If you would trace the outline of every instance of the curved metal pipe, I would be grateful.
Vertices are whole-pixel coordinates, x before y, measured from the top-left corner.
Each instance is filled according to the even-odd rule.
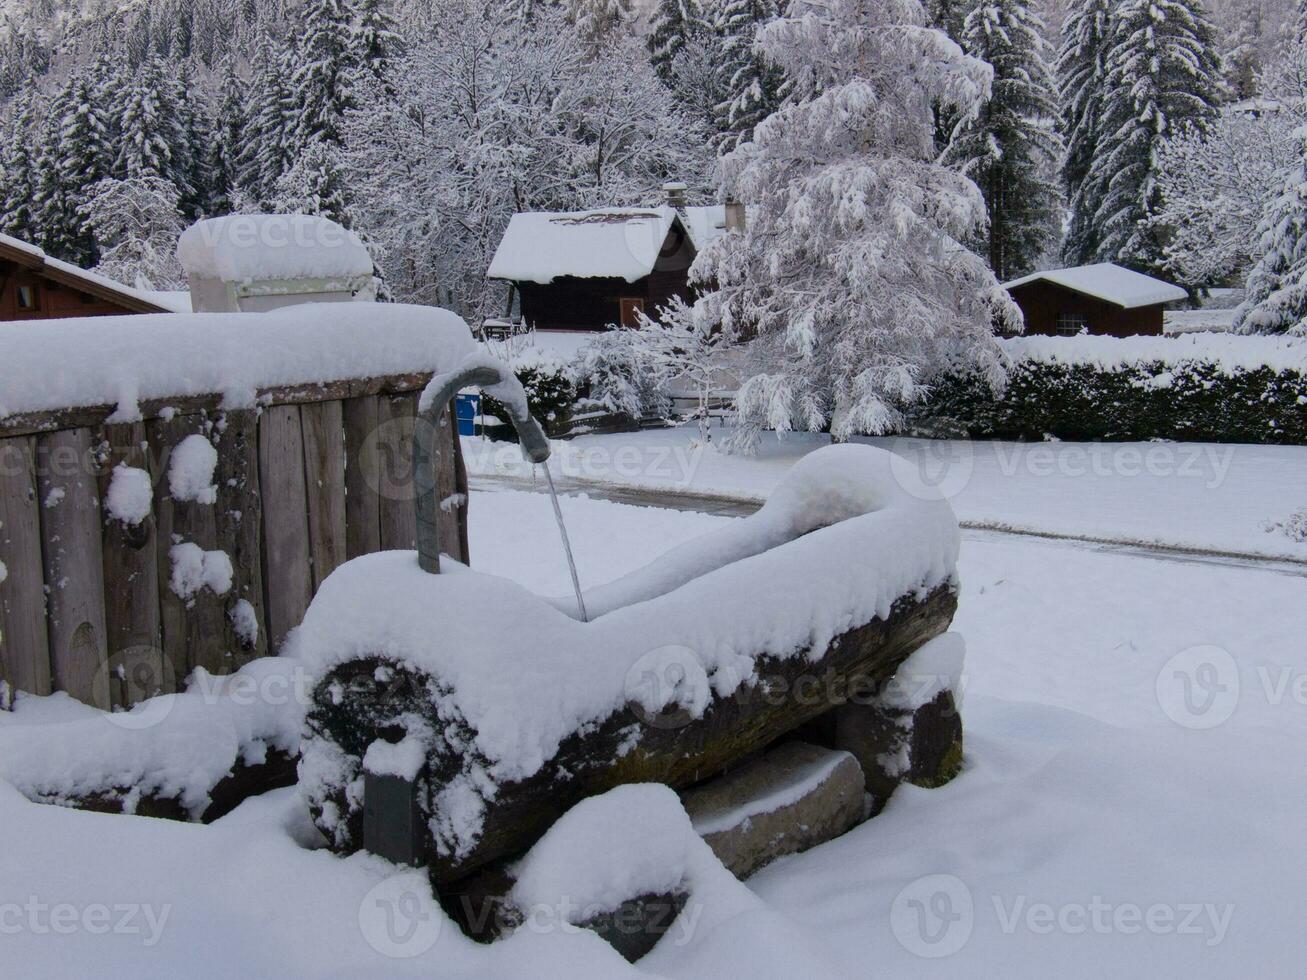
[[[412,457],[419,564],[424,571],[435,574],[440,573],[440,551],[439,534],[441,509],[436,486],[441,458],[439,432],[450,425],[453,413],[445,411],[455,394],[463,388],[473,386],[485,388],[500,385],[517,385],[519,398],[504,399],[525,456],[534,464],[544,463],[550,455],[549,441],[539,423],[529,414],[515,406],[525,406],[525,397],[515,376],[503,366],[482,362],[448,374],[433,377],[432,384],[440,383],[433,393],[430,387],[424,392],[413,436]]]

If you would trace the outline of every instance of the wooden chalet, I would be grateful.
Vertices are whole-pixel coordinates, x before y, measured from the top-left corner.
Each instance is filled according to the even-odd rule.
[[[657,311],[673,297],[691,298],[688,271],[700,248],[726,230],[725,207],[675,207],[670,205],[657,208],[525,213],[514,215],[489,267],[489,278],[510,282],[523,323],[545,331],[600,331],[614,325],[638,326],[640,312],[656,319]]]
[[[11,321],[141,313],[176,312],[177,304],[158,294],[131,288],[46,255],[41,249],[6,235],[0,235],[0,321]],[[185,310],[191,309],[187,300]]]
[[[1184,300],[1189,296],[1185,289],[1158,279],[1109,263],[1041,272],[1004,284],[1025,315],[1026,335],[1076,336],[1083,333],[1121,337],[1144,335],[1162,336],[1164,329],[1164,311],[1168,304]]]

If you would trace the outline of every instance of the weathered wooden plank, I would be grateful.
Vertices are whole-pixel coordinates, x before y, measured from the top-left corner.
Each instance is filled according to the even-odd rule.
[[[351,379],[264,388],[257,391],[257,403],[264,406],[309,403],[380,394],[393,394],[419,391],[431,380],[429,371],[358,379]],[[27,413],[18,413],[0,417],[0,438],[33,434],[77,427],[99,428],[117,409],[116,405],[101,404]],[[175,415],[209,414],[215,416],[224,410],[224,396],[219,392],[198,395],[176,396],[141,400],[139,407],[142,418],[149,419]]]
[[[102,540],[105,593],[106,641],[109,666],[110,700],[115,707],[126,707],[157,694],[176,690],[176,679],[162,651],[158,575],[156,524],[154,509],[140,522],[133,524],[110,515],[107,503],[117,467],[132,468],[143,473],[152,482],[151,455],[147,450],[144,422],[105,425],[99,434],[101,449],[99,488],[102,500],[106,501]],[[129,475],[124,472],[117,478],[128,481]]]
[[[458,526],[461,551],[460,560],[470,566],[471,562],[468,525],[470,501],[468,474],[456,425],[453,434],[454,449],[453,456],[457,492],[462,495],[465,502],[458,514]]]
[[[289,631],[299,624],[312,596],[312,575],[308,537],[307,504],[300,406],[273,406],[261,415],[259,430],[260,478],[263,500],[264,582],[269,631],[269,650],[276,652]]]
[[[0,440],[0,561],[6,570],[0,585],[0,680],[6,681],[12,689],[43,695],[51,692],[51,668],[48,642],[34,440],[28,437]]]
[[[305,479],[307,492],[309,539],[314,591],[346,558],[346,493],[345,482],[346,460],[345,433],[342,406],[340,400],[302,405],[300,409],[303,433]]]
[[[219,460],[217,473],[218,497],[216,514],[219,546],[230,555],[233,568],[233,587],[226,597],[226,644],[232,670],[251,660],[268,654],[268,627],[264,595],[262,549],[262,502],[260,488],[258,444],[258,413],[254,410],[236,410],[224,413],[219,428],[218,444]]]
[[[37,438],[37,484],[42,510],[41,519],[53,687],[83,701],[106,709],[111,706],[109,695],[100,503],[90,429],[82,428],[49,433]]]
[[[412,438],[416,422],[417,394],[392,395],[378,398],[377,450],[378,454],[378,492],[380,499],[380,549],[385,550],[411,550],[416,548],[416,523],[412,469]]]
[[[380,518],[378,432],[378,398],[374,395],[362,395],[345,401],[343,406],[346,452],[345,484],[346,490],[346,556],[350,559],[380,551]]]
[[[212,442],[212,423],[205,416],[179,415],[146,423],[150,444],[160,471],[155,490],[158,568],[163,649],[179,684],[197,665],[213,673],[226,673],[230,665],[225,638],[225,594],[219,595],[206,586],[189,595],[178,594],[181,583],[175,579],[179,546],[194,545],[206,553],[218,551],[217,513],[214,501],[176,499],[171,488],[176,447],[193,434]]]

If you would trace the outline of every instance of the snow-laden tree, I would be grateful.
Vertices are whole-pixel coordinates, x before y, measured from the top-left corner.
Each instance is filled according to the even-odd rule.
[[[928,0],[925,4],[929,25],[941,30],[957,43],[962,44],[964,36],[967,17],[974,9],[974,0]]]
[[[355,14],[353,47],[357,63],[357,69],[379,80],[387,80],[393,60],[398,56],[404,45],[404,39],[398,31],[395,20],[378,0],[358,0]]]
[[[1203,132],[1214,122],[1222,95],[1221,66],[1211,27],[1200,0],[1127,0],[1116,9],[1107,61],[1100,135],[1088,178],[1101,198],[1090,222],[1097,260],[1115,262],[1144,272],[1165,273],[1162,235],[1154,220],[1161,201],[1157,180],[1158,149],[1166,137],[1189,126]]]
[[[188,135],[182,108],[176,100],[179,92],[167,82],[169,67],[160,58],[149,58],[122,87],[118,121],[118,153],[114,169],[116,177],[129,178],[152,175],[171,180],[186,194],[182,148],[187,147]]]
[[[34,203],[38,177],[36,166],[37,156],[34,146],[38,129],[37,120],[40,107],[30,90],[24,90],[10,107],[10,114],[1,136],[0,149],[0,231],[24,239],[35,239],[37,231]]]
[[[1165,264],[1171,278],[1189,288],[1209,287],[1241,273],[1259,253],[1261,234],[1259,230],[1265,206],[1277,193],[1285,174],[1297,159],[1297,144],[1291,135],[1301,120],[1283,110],[1256,117],[1244,113],[1226,112],[1206,131],[1188,127],[1174,134],[1159,147],[1157,166],[1158,189],[1162,203],[1153,220],[1163,231]]]
[[[982,259],[960,244],[985,222],[983,197],[969,178],[934,160],[932,104],[938,102],[974,112],[989,94],[990,69],[966,55],[940,31],[925,26],[924,12],[916,0],[796,0],[786,17],[764,27],[758,38],[763,54],[783,70],[790,90],[784,105],[756,128],[754,138],[720,160],[725,195],[748,203],[747,229],[721,238],[702,252],[693,270],[697,282],[716,286],[694,305],[697,329],[753,339],[748,346],[747,375],[738,395],[735,445],[748,447],[764,430],[830,430],[838,438],[890,431],[902,422],[904,408],[925,396],[933,374],[954,362],[977,368],[998,382],[1002,373],[994,326],[1019,328],[1021,316]]]
[[[722,0],[714,18],[719,48],[718,89],[726,94],[717,111],[718,146],[726,150],[752,138],[754,127],[780,106],[783,74],[775,64],[770,63],[756,42],[759,30],[780,15],[779,0]]]
[[[597,46],[607,43],[609,39],[627,33],[632,17],[632,6],[630,0],[564,0],[569,19],[579,36],[589,44]]]
[[[1063,258],[1068,264],[1077,265],[1092,261],[1098,250],[1098,230],[1093,220],[1101,202],[1101,187],[1090,179],[1091,166],[1099,151],[1106,98],[1106,60],[1111,37],[1114,0],[1074,0],[1063,25],[1062,42],[1057,61],[1056,70],[1061,97],[1061,129],[1065,147],[1062,179],[1069,210],[1069,225],[1063,247]]]
[[[696,0],[660,0],[654,12],[646,44],[654,70],[663,81],[670,85],[673,78],[673,64],[693,37],[705,29],[702,12]]]
[[[951,141],[947,159],[959,165],[977,183],[985,197],[988,224],[983,243],[991,268],[1001,281],[1016,278],[1032,270],[1060,239],[1061,201],[1055,177],[1063,149],[1054,127],[1058,108],[1056,92],[1044,55],[1043,24],[1024,0],[981,0],[966,19],[962,44],[967,53],[991,65],[994,73],[990,97],[977,114],[960,124]]]
[[[298,110],[297,149],[317,140],[340,145],[342,141],[341,129],[345,113],[354,106],[353,87],[360,66],[360,52],[356,45],[360,38],[355,31],[355,12],[348,0],[309,0],[305,10],[303,34],[297,53],[297,67],[291,79],[293,98]]]
[[[99,244],[100,258],[96,271],[118,281],[147,288],[182,289],[186,287],[186,277],[176,257],[177,240],[185,226],[176,186],[170,181],[148,173],[124,179],[107,178],[97,183],[79,210],[83,219]]]
[[[342,166],[340,148],[323,140],[315,140],[304,148],[289,168],[276,182],[271,203],[272,210],[282,213],[318,215],[329,218],[346,228],[353,228],[357,223]]]
[[[1284,178],[1260,225],[1259,259],[1250,271],[1245,300],[1237,310],[1234,327],[1239,333],[1284,334],[1307,337],[1307,133],[1299,132],[1297,138],[1297,161]]]
[[[276,182],[289,166],[297,150],[299,117],[295,92],[289,81],[293,70],[292,51],[287,48],[276,48],[272,39],[265,34],[261,36],[256,50],[247,116],[244,127],[244,142],[238,158],[239,186],[246,196],[258,201],[270,200]],[[227,123],[220,118],[219,127]]]

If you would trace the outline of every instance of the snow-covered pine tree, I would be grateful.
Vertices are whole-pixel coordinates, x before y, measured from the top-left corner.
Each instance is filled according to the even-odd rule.
[[[622,31],[632,18],[631,0],[564,0],[569,20],[574,26],[579,37],[591,45],[596,45]]]
[[[341,128],[345,114],[355,103],[352,91],[355,74],[361,66],[356,42],[354,10],[349,0],[310,0],[306,7],[303,36],[297,56],[299,64],[292,78],[295,104],[298,108],[297,143],[302,147],[318,139],[339,146],[342,142]]]
[[[178,168],[178,150],[187,145],[187,133],[180,106],[175,100],[178,91],[169,79],[169,73],[175,70],[159,58],[151,57],[135,71],[122,87],[118,121],[119,143],[114,175],[121,179],[153,175],[178,183],[182,176]]]
[[[1091,238],[1097,242],[1095,257],[1153,274],[1165,273],[1164,232],[1153,220],[1160,203],[1156,178],[1157,149],[1166,136],[1187,126],[1203,132],[1215,118],[1222,95],[1222,68],[1213,33],[1201,0],[1127,0],[1117,8],[1107,60],[1101,136],[1087,178],[1102,195],[1091,221]]]
[[[1072,266],[1091,262],[1098,251],[1097,228],[1093,221],[1101,200],[1100,188],[1089,179],[1091,165],[1099,150],[1106,97],[1106,61],[1112,30],[1114,0],[1074,0],[1063,26],[1062,42],[1056,67],[1062,105],[1061,128],[1065,149],[1062,178],[1069,209],[1069,225],[1063,247],[1063,260]]]
[[[89,199],[92,185],[109,175],[113,159],[111,124],[89,79],[79,76],[71,80],[64,103],[66,108],[60,124],[58,156],[59,179],[68,207],[75,211]],[[65,256],[76,262],[92,262],[98,254],[95,237],[84,221],[74,214],[69,214],[70,229],[76,228],[72,241],[66,244]]]
[[[750,336],[746,379],[738,394],[735,445],[748,447],[766,427],[777,431],[830,429],[836,438],[891,431],[902,422],[904,408],[924,397],[934,373],[961,363],[1000,381],[1002,360],[992,334],[996,326],[1019,329],[1021,315],[982,259],[959,244],[984,222],[984,199],[970,179],[934,160],[932,102],[974,111],[988,95],[990,70],[926,23],[917,0],[831,0],[792,5],[789,16],[764,27],[758,38],[764,54],[783,70],[790,90],[784,105],[756,128],[754,138],[720,160],[724,194],[748,203],[747,229],[724,236],[704,250],[693,269],[697,283],[717,285],[696,303],[695,316],[701,329],[722,329],[732,336]]]
[[[1234,99],[1248,99],[1258,95],[1262,69],[1261,40],[1265,33],[1265,11],[1260,0],[1249,0],[1247,9],[1241,14],[1235,31],[1225,47],[1224,60],[1226,81]]]
[[[973,0],[926,0],[927,24],[942,31],[957,44],[962,45],[967,17],[974,6]],[[959,121],[955,113],[945,111],[944,106],[936,105],[933,110],[935,115],[935,146],[938,154],[945,154]]]
[[[358,69],[385,83],[392,62],[402,50],[404,41],[397,30],[395,21],[377,0],[358,0],[353,45]]]
[[[287,47],[277,49],[268,34],[262,33],[256,49],[244,141],[239,158],[239,186],[251,200],[262,202],[270,201],[276,182],[289,166],[295,154],[299,119],[294,92],[288,81],[293,69],[292,50]]]
[[[0,147],[0,231],[23,239],[35,240],[37,231],[34,204],[37,185],[36,154],[34,150],[38,129],[37,122],[41,108],[31,89],[23,89],[10,107],[10,114]]]
[[[989,64],[995,71],[990,96],[978,113],[960,124],[951,141],[946,159],[963,168],[984,193],[988,222],[982,249],[988,256],[991,268],[1001,281],[1029,273],[1060,238],[1061,203],[1055,175],[1063,150],[1054,128],[1058,107],[1056,93],[1044,55],[1041,21],[1024,0],[980,0],[965,21],[963,46],[968,54]]]
[[[720,80],[718,87],[728,95],[718,109],[719,148],[729,149],[751,138],[756,125],[777,109],[780,103],[783,73],[758,50],[755,43],[759,29],[779,16],[780,4],[775,0],[723,0],[715,18],[721,51]]]
[[[220,215],[232,211],[232,195],[241,185],[241,158],[245,140],[249,87],[229,58],[218,64],[222,82],[216,105],[212,141],[208,149],[208,165],[210,182],[209,213]]]
[[[282,213],[295,213],[317,215],[329,218],[346,228],[353,228],[356,224],[342,171],[339,147],[324,140],[316,140],[305,147],[290,167],[277,181],[271,205],[273,210]]]
[[[673,68],[675,60],[684,51],[691,38],[703,30],[703,17],[696,0],[659,0],[654,13],[647,41],[651,63],[659,77],[670,86],[673,79]]]
[[[1234,330],[1240,333],[1307,335],[1307,135],[1300,134],[1298,138],[1299,160],[1286,175],[1276,196],[1269,205],[1259,228],[1261,256],[1248,276],[1246,298],[1236,312]]]

